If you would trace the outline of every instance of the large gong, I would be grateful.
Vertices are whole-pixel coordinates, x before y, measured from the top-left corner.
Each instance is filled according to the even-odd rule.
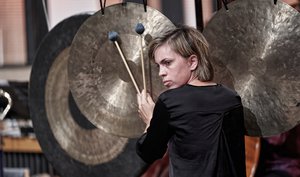
[[[146,47],[148,42],[153,38],[167,30],[171,29],[175,27],[170,20],[158,11],[147,6],[147,10],[145,13],[143,4],[131,3],[124,3],[106,7],[104,16],[101,12],[96,13],[83,23],[75,37],[72,43],[70,55],[71,55],[68,65],[68,69],[70,89],[79,108],[84,115],[97,127],[108,133],[124,137],[137,137],[141,135],[145,129],[145,125],[139,117],[137,111],[136,91],[127,72],[117,48],[108,38],[109,32],[114,31],[119,34],[118,42],[120,47],[135,78],[140,90],[142,89],[142,75],[140,49],[140,37],[143,37],[143,50],[145,61],[149,61],[147,55]],[[147,86],[147,90],[151,92],[154,99],[163,91],[164,87],[158,75],[157,67],[151,62],[145,62]],[[137,23],[142,23],[145,29],[144,33],[140,36],[135,30]]]
[[[69,57],[69,49],[72,41],[78,29],[83,22],[92,15],[86,14],[80,14],[66,19],[61,22],[52,29],[46,36],[42,42],[37,52],[32,68],[30,79],[30,102],[29,106],[35,132],[43,152],[48,160],[62,177],[89,177],[102,176],[100,177],[138,176],[142,173],[146,166],[142,160],[136,155],[135,148],[136,139],[128,139],[108,134],[97,128],[86,119],[78,109],[69,90],[67,71],[67,64]]]
[[[212,19],[204,30],[204,34],[210,44],[213,60],[216,67],[216,73],[217,81],[232,87],[241,95],[243,104],[245,108],[245,122],[248,135],[256,136],[269,136],[278,134],[287,131],[300,123],[300,47],[299,43],[300,39],[300,13],[288,5],[280,1],[276,4],[271,0],[239,0],[233,2],[228,5],[228,11],[221,9]]]

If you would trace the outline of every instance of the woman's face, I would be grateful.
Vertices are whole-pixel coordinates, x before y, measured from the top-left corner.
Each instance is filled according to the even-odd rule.
[[[154,52],[155,62],[159,68],[159,74],[162,78],[163,84],[169,89],[177,88],[190,82],[193,78],[192,71],[194,67],[192,65],[190,58],[188,59],[183,58],[182,56],[176,53],[170,48],[168,44],[164,44],[156,49],[155,54]]]

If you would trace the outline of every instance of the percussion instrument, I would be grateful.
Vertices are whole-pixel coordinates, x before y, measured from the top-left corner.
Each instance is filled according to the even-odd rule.
[[[147,166],[137,155],[135,151],[135,147],[136,139],[130,139],[109,134],[99,129],[89,122],[84,115],[82,115],[77,106],[69,89],[67,70],[70,46],[75,34],[82,23],[92,15],[89,14],[80,14],[67,18],[54,27],[46,36],[42,42],[37,52],[32,68],[30,79],[30,102],[29,107],[34,128],[36,135],[43,152],[60,176],[65,177],[93,177],[101,175],[102,177],[121,176],[139,176]]]
[[[275,4],[269,0],[261,0],[257,1],[249,0],[238,0],[228,4],[228,11],[224,9],[219,10],[213,17],[202,32],[210,44],[212,58],[216,73],[216,82],[222,83],[236,90],[241,97],[245,110],[245,124],[248,136],[269,136],[279,134],[288,130],[299,124],[300,120],[300,59],[300,47],[299,43],[300,39],[300,13],[287,4],[280,1]]]
[[[148,40],[162,33],[175,27],[171,21],[158,11],[152,8],[148,7],[146,13],[142,4],[132,3],[128,2],[114,5],[105,8],[105,16],[99,11],[86,20],[79,29],[73,40],[70,51],[70,58],[68,61],[68,72],[70,88],[75,101],[79,109],[88,120],[98,128],[108,133],[123,137],[132,138],[140,136],[144,132],[145,124],[138,116],[137,107],[136,94],[142,87],[142,81],[139,39],[140,35],[135,33],[135,27],[138,23],[142,23],[145,29],[143,33],[144,40],[143,45],[143,50],[146,51],[146,45]],[[145,69],[147,84],[147,90],[152,93],[154,100],[165,89],[158,74],[158,70],[154,63],[146,59],[145,55]],[[118,40],[116,41],[128,65],[127,70],[120,57],[120,53],[114,45],[114,42],[110,41],[107,36],[112,31],[118,33]],[[130,68],[139,88],[134,88],[133,79],[129,77],[128,71]]]

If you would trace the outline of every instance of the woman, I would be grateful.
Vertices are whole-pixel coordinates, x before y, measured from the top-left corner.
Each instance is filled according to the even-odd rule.
[[[137,154],[146,162],[151,163],[158,159],[162,158],[168,148],[169,158],[170,156],[169,171],[169,177],[246,177],[245,162],[244,133],[243,108],[240,98],[235,91],[229,89],[222,85],[213,82],[214,73],[210,58],[208,43],[199,31],[191,27],[185,26],[181,26],[153,40],[149,46],[149,58],[154,60],[159,68],[159,75],[168,90],[161,94],[155,104],[150,96],[144,90],[137,96],[139,107],[139,115],[146,124],[146,131],[140,138],[137,143]]]

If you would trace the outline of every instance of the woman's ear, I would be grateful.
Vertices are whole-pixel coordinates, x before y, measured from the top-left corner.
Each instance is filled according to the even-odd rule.
[[[196,55],[192,55],[189,57],[190,67],[191,71],[195,70],[197,68],[198,64],[199,61],[197,56]]]

